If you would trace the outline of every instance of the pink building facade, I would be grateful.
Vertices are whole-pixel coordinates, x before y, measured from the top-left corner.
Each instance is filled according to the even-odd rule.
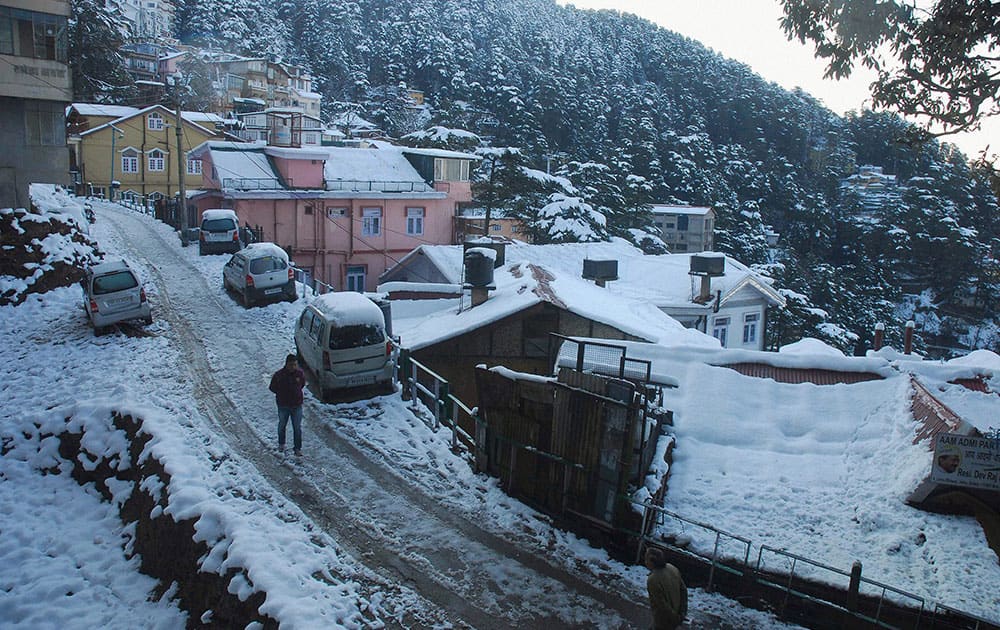
[[[403,148],[380,143],[376,148],[321,147],[304,149],[224,142],[207,142],[193,150],[190,155],[202,158],[203,189],[192,197],[200,213],[207,208],[229,208],[235,211],[243,225],[262,229],[262,240],[273,242],[285,249],[298,267],[335,290],[374,291],[379,275],[420,244],[452,244],[457,207],[472,200],[469,173],[474,156],[455,152]]]

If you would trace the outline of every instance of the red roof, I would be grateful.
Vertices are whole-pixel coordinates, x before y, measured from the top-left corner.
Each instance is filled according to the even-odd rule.
[[[769,378],[781,383],[797,384],[808,383],[819,385],[850,384],[875,380],[883,380],[882,376],[869,372],[851,372],[817,369],[810,369],[777,367],[761,363],[735,363],[721,366],[729,368],[748,376],[762,378]]]
[[[911,408],[914,420],[920,424],[913,442],[915,445],[923,440],[932,438],[941,432],[950,433],[967,433],[969,428],[967,423],[959,416],[929,392],[919,381],[911,376],[911,381],[914,391],[911,401]],[[933,449],[933,440],[929,445]]]

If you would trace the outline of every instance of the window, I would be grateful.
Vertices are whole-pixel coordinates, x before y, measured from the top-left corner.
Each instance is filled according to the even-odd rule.
[[[359,324],[357,325],[339,326],[331,329],[329,347],[334,350],[355,348],[383,343],[385,339],[384,331],[380,327],[369,324]]]
[[[314,207],[311,205],[308,205],[304,206],[304,214],[307,215],[313,215],[314,213]]]
[[[498,232],[502,230],[502,225],[495,223],[494,223],[490,225],[490,230],[496,232]]]
[[[382,212],[381,208],[362,208],[362,235],[367,236],[376,236],[381,234],[381,220]]]
[[[282,259],[275,256],[265,256],[251,260],[250,265],[250,273],[256,275],[266,273],[272,271],[280,271],[287,268],[287,263]]]
[[[165,156],[164,152],[158,149],[154,149],[148,153],[147,160],[147,169],[151,172],[162,172],[165,168]]]
[[[753,313],[744,315],[743,344],[756,343],[757,337],[757,329],[760,316],[759,313]]]
[[[434,181],[469,181],[469,172],[470,164],[469,160],[450,159],[442,158],[434,158]]]
[[[677,231],[687,231],[689,228],[689,217],[686,215],[681,215],[677,217]]]
[[[365,266],[348,266],[346,274],[346,288],[348,291],[361,292],[365,291]]]
[[[0,6],[0,54],[63,62],[67,62],[67,50],[68,38],[66,17],[20,9],[16,9],[6,6]],[[19,71],[15,66],[15,73]]]
[[[62,110],[55,111],[40,109],[27,109],[25,113],[26,144],[33,146],[65,146],[65,117]]]
[[[164,121],[161,115],[155,112],[152,112],[147,117],[147,125],[148,129],[158,131],[164,129]]]
[[[138,152],[134,149],[127,149],[122,152],[121,163],[121,169],[123,173],[138,173]]]
[[[187,161],[187,174],[192,175],[202,175],[202,161],[199,159],[195,159],[189,158]]]
[[[720,341],[720,343],[723,347],[727,347],[728,328],[730,323],[730,317],[716,317],[713,322],[713,326],[712,335]]]
[[[410,207],[406,209],[406,230],[407,234],[416,236],[423,235],[424,231],[424,223],[425,209],[418,207]]]

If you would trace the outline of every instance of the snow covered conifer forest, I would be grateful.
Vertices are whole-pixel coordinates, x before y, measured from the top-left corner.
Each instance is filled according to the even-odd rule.
[[[182,42],[246,55],[267,56],[308,67],[323,98],[324,119],[351,108],[396,137],[435,125],[474,132],[495,147],[515,147],[514,160],[544,176],[500,199],[501,208],[526,217],[530,233],[545,241],[552,212],[561,207],[572,210],[574,223],[591,222],[598,237],[635,235],[650,223],[646,203],[713,205],[717,214],[716,248],[770,274],[790,299],[767,344],[771,347],[814,336],[850,352],[870,347],[876,322],[887,323],[887,342],[899,345],[905,320],[914,319],[918,325],[917,351],[948,357],[950,347],[999,349],[1000,327],[994,314],[1000,290],[1000,214],[988,172],[946,143],[907,143],[907,123],[894,115],[866,111],[839,117],[802,90],[789,92],[695,42],[634,16],[561,7],[551,0],[177,0],[176,35]],[[864,165],[880,166],[899,183],[899,195],[875,208],[840,184]],[[424,92],[426,107],[415,113],[403,97],[406,87]]]

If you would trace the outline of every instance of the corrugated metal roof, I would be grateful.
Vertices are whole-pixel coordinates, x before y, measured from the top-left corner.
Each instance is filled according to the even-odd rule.
[[[974,378],[960,378],[949,381],[949,383],[959,385],[969,390],[984,393],[993,393],[986,382],[985,376],[978,376]],[[1000,391],[996,393],[1000,396]]]
[[[911,401],[911,408],[914,419],[920,425],[912,443],[916,444],[924,440],[930,439],[942,432],[968,434],[972,428],[969,424],[934,396],[915,378],[911,377],[911,381],[914,391]],[[929,444],[933,449],[933,440]]]
[[[735,363],[719,366],[732,369],[744,375],[759,378],[769,378],[781,383],[796,384],[809,383],[817,385],[851,384],[875,380],[883,380],[882,376],[869,372],[852,372],[817,369],[810,369],[778,367],[760,363]]]

